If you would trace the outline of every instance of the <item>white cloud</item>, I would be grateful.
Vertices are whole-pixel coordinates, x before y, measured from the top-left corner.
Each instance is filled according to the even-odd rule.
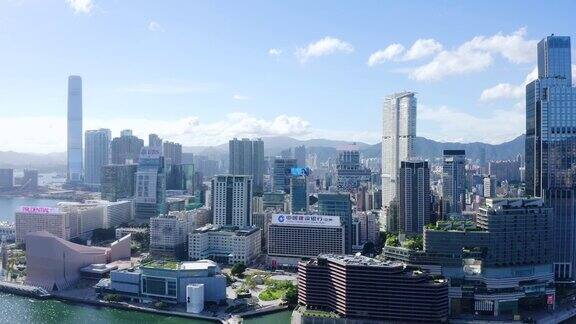
[[[525,92],[525,88],[521,85],[519,86],[513,85],[509,83],[501,83],[493,87],[486,89],[481,93],[480,100],[483,101],[492,101],[500,99],[518,99],[523,97]]]
[[[234,94],[233,97],[234,100],[238,100],[240,101],[252,99],[248,96],[247,96],[239,94]]]
[[[268,54],[271,56],[277,57],[281,55],[282,54],[282,50],[277,48],[272,48],[268,50]]]
[[[397,58],[405,49],[403,45],[395,43],[390,45],[384,49],[380,50],[371,54],[367,62],[367,66],[372,66],[383,63],[383,62]]]
[[[478,114],[471,114],[445,106],[435,107],[428,107],[424,105],[419,105],[417,116],[419,127],[418,135],[435,140],[451,142],[455,141],[462,142],[473,142],[477,141],[495,144],[510,140],[525,132],[525,115],[522,105],[516,105],[510,109],[495,109],[486,116],[481,116]]]
[[[483,71],[493,64],[494,59],[494,55],[499,55],[512,63],[516,64],[534,62],[536,55],[536,47],[537,41],[525,39],[527,32],[526,28],[522,28],[508,35],[504,35],[500,33],[489,37],[481,36],[474,37],[473,39],[462,44],[454,50],[444,50],[440,52],[428,63],[418,67],[409,72],[409,76],[418,81],[433,81],[440,80],[448,76]]]
[[[151,21],[148,26],[148,30],[154,32],[163,32],[165,31],[163,27],[156,21]]]
[[[419,39],[413,43],[413,44],[403,57],[403,60],[407,61],[419,59],[423,58],[438,52],[442,50],[443,48],[442,44],[433,39]]]
[[[295,53],[296,56],[301,63],[306,63],[309,59],[329,55],[337,52],[348,53],[352,53],[354,50],[353,46],[349,43],[334,37],[326,37],[315,42],[309,44],[305,47],[297,49]]]
[[[190,93],[207,91],[211,89],[211,86],[204,84],[194,84],[172,83],[142,83],[123,87],[117,90],[121,92],[136,93],[148,94],[169,95],[185,94]]]
[[[181,143],[185,146],[202,146],[222,144],[235,137],[249,137],[289,136],[300,139],[324,138],[348,141],[358,141],[370,143],[377,143],[381,136],[380,132],[330,130],[313,128],[310,122],[298,116],[279,115],[271,119],[260,118],[244,113],[229,113],[223,119],[207,123],[201,121],[196,115],[174,120],[164,119],[125,118],[101,119],[84,118],[84,130],[103,128],[111,128],[113,137],[118,137],[122,129],[132,129],[135,135],[141,138],[147,138],[148,134],[153,133],[157,134],[164,139]],[[66,117],[42,116],[40,117],[9,117],[0,119],[0,151],[32,152],[39,153],[62,152],[66,149]]]
[[[466,47],[461,47],[454,51],[443,51],[437,54],[431,62],[416,68],[409,73],[410,78],[420,81],[437,81],[451,75],[464,74],[474,72],[479,72],[484,70],[492,64],[493,60],[491,54],[487,52],[473,51]]]
[[[94,7],[92,0],[66,0],[66,2],[75,12],[76,13],[84,13],[86,14],[91,12],[91,11]]]

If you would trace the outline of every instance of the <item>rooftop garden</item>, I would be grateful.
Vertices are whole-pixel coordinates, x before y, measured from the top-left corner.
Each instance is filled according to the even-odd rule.
[[[142,265],[142,267],[151,268],[162,269],[175,270],[179,269],[179,263],[175,261],[165,260],[154,260]]]

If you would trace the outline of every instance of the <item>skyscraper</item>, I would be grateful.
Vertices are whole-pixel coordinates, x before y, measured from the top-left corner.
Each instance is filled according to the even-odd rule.
[[[156,134],[149,134],[149,138],[148,145],[150,148],[154,148],[162,150],[163,146],[163,142],[161,138]]]
[[[297,167],[302,167],[300,168],[306,167],[306,154],[307,156],[306,146],[302,145],[300,146],[295,147],[294,152],[294,158],[296,158],[297,162]]]
[[[430,173],[427,161],[416,162],[408,161],[401,161],[401,166],[399,172],[398,192],[397,196],[399,203],[399,215],[398,219],[399,223],[399,232],[413,235],[417,234],[422,235],[424,226],[430,222],[431,207],[430,202]]]
[[[111,151],[112,155],[111,162],[113,164],[118,164],[137,163],[141,150],[144,145],[144,141],[133,135],[131,130],[124,130],[121,132],[121,136],[113,139],[111,145]]]
[[[67,121],[67,183],[77,183],[82,182],[83,178],[82,123],[82,80],[80,76],[71,75],[68,79]]]
[[[384,209],[387,208],[397,192],[396,184],[400,165],[400,161],[413,159],[414,155],[414,143],[416,135],[416,113],[417,101],[414,92],[403,92],[390,95],[385,98],[383,113],[382,159],[382,205]],[[381,222],[382,225],[387,222]]]
[[[362,182],[368,183],[371,179],[371,171],[368,169],[363,167],[360,162],[360,155],[358,147],[354,144],[338,150],[337,173],[337,189],[340,191],[352,192],[357,190]]]
[[[166,213],[166,179],[164,167],[164,161],[162,156],[158,147],[151,148],[147,147],[143,147],[140,154],[138,166],[136,174],[135,211],[136,217],[143,219],[147,219]]]
[[[352,253],[352,205],[349,193],[320,193],[318,196],[318,214],[324,215],[339,216],[345,227],[345,253],[347,254]]]
[[[447,215],[449,213],[459,213],[464,210],[465,204],[465,150],[444,150],[443,153],[442,178],[442,189],[443,215]]]
[[[241,141],[235,138],[229,141],[229,173],[233,175],[252,175],[254,191],[254,194],[259,195],[263,194],[264,158],[264,143],[261,139],[251,140],[244,137]]]
[[[554,242],[554,266],[557,279],[564,280],[576,278],[576,177],[573,166],[576,160],[576,88],[572,86],[570,37],[556,36],[551,35],[538,42],[538,78],[526,86],[526,124],[525,167],[526,195],[543,197],[547,205],[553,208],[555,225]]]
[[[167,141],[163,143],[163,152],[165,160],[167,164],[175,165],[179,165],[182,164],[182,144]]]
[[[272,178],[273,186],[273,191],[279,191],[287,193],[290,193],[290,184],[291,170],[296,167],[296,159],[290,158],[280,158],[278,157],[274,159],[273,170],[273,180]]]
[[[307,179],[305,175],[300,175],[298,176],[292,176],[290,180],[291,204],[291,213],[300,213],[308,211],[309,199],[307,185]]]
[[[252,180],[250,175],[217,175],[212,180],[212,203],[213,221],[215,225],[226,226],[232,226],[245,227],[251,225],[252,205]]]
[[[102,167],[110,163],[110,151],[111,131],[108,129],[101,129],[97,130],[89,130],[85,132],[85,182],[89,184],[101,184],[101,177]]]

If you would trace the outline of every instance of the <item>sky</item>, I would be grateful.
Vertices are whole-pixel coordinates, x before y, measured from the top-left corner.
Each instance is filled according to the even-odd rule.
[[[84,129],[109,128],[116,137],[122,129],[133,129],[135,134],[144,138],[151,132],[188,146],[221,144],[234,137],[290,136],[301,139],[324,138],[378,143],[381,136],[383,100],[386,95],[401,91],[415,91],[418,99],[417,135],[442,141],[502,143],[524,133],[524,84],[535,77],[536,42],[550,33],[575,37],[574,21],[575,1],[194,1],[88,0],[0,0],[0,151],[39,152],[62,152],[66,146],[66,84],[68,75],[77,74],[83,77]]]

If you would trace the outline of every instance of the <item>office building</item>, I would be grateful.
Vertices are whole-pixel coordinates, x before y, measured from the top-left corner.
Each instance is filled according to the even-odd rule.
[[[576,88],[572,85],[571,54],[570,38],[566,36],[552,36],[544,37],[538,44],[537,52],[538,60],[538,78],[526,86],[526,122],[525,169],[526,191],[527,196],[543,197],[548,205],[554,209],[555,230],[553,251],[555,258],[554,262],[557,280],[576,280],[576,208],[575,195],[576,183],[572,163],[576,158],[576,126],[574,122],[576,114]]]
[[[214,224],[221,226],[231,226],[246,227],[251,225],[252,205],[252,178],[248,175],[217,175],[212,180],[212,208]]]
[[[187,218],[183,217],[179,214],[169,213],[150,218],[150,254],[154,257],[158,257],[180,259],[180,260],[186,257],[186,246],[188,231],[189,230]]]
[[[285,209],[286,200],[285,198],[286,196],[284,192],[268,192],[263,194],[263,210],[265,211],[269,210],[274,211],[287,211],[286,207]]]
[[[100,189],[101,191],[101,198],[113,202],[123,199],[134,197],[136,181],[136,174],[138,165],[134,164],[114,164],[110,165],[102,166],[101,178],[102,177]]]
[[[415,268],[406,268],[402,262],[381,261],[362,256],[342,255],[321,255],[314,259],[300,262],[298,267],[299,281],[298,302],[310,309],[318,309],[335,313],[349,320],[354,320],[372,322],[376,321],[395,322],[444,322],[448,320],[449,306],[448,291],[449,285],[448,280],[441,278],[434,278],[429,274]]]
[[[291,177],[290,182],[291,201],[290,202],[291,209],[291,213],[304,213],[308,210],[309,200],[308,191],[307,180],[306,176],[302,175],[303,176],[295,176]]]
[[[306,159],[307,155],[306,146],[302,145],[301,145],[294,148],[294,157],[296,160],[296,166],[302,168],[303,168],[307,167],[306,163]]]
[[[261,229],[256,227],[237,229],[229,229],[209,224],[195,230],[189,234],[188,245],[188,255],[190,260],[197,260],[208,259],[227,264],[233,264],[240,262],[249,265],[259,257],[261,253]]]
[[[253,191],[255,195],[262,195],[264,191],[264,143],[261,139],[251,140],[246,138],[239,140],[235,138],[235,139],[229,141],[229,174],[234,175],[251,175],[253,180]]]
[[[182,160],[182,145],[178,143],[176,143],[167,141],[163,143],[163,151],[164,157],[166,164],[173,165],[180,165],[183,163]]]
[[[24,169],[23,173],[22,184],[22,188],[26,190],[35,191],[38,189],[39,180],[38,171],[39,170],[31,169]],[[2,182],[0,179],[0,183]],[[0,173],[1,175],[1,170]]]
[[[465,183],[465,163],[466,163],[464,150],[444,150],[443,153],[442,178],[442,189],[443,215],[446,215],[450,213],[459,213],[465,209],[465,194],[466,190]]]
[[[354,249],[361,251],[364,244],[369,243],[377,244],[380,238],[380,233],[379,216],[377,212],[356,212],[353,216],[353,231],[352,244]]]
[[[497,183],[497,179],[494,175],[489,175],[484,177],[483,182],[483,196],[486,198],[496,198],[497,194],[496,195]]]
[[[488,174],[495,176],[499,181],[517,182],[521,180],[520,175],[521,162],[516,160],[516,161],[507,160],[505,161],[490,161],[489,164]]]
[[[318,196],[318,213],[321,215],[326,215],[337,216],[341,218],[341,221],[345,228],[345,253],[352,253],[352,204],[349,193],[320,193]]]
[[[405,161],[414,158],[414,143],[416,136],[416,123],[417,101],[414,92],[401,92],[386,97],[384,102],[383,115],[382,157],[382,204],[383,208],[387,208],[397,192],[396,183],[400,161]]]
[[[148,145],[148,147],[156,149],[162,151],[163,147],[163,142],[161,138],[156,134],[149,134]]]
[[[82,81],[81,77],[72,75],[68,79],[67,119],[67,183],[78,183],[83,181],[83,155],[82,122],[83,118],[82,105]]]
[[[273,214],[268,230],[267,246],[268,258],[268,264],[273,267],[296,267],[301,258],[311,257],[315,257],[322,253],[345,254],[345,228],[339,216]]]
[[[273,166],[273,170],[272,181],[273,191],[277,192],[281,192],[290,193],[290,184],[291,170],[296,167],[296,159],[290,158],[278,158],[278,157],[274,159]]]
[[[102,167],[108,165],[110,162],[111,156],[110,152],[111,132],[109,129],[101,129],[97,130],[87,130],[85,134],[85,182],[92,185],[101,183],[102,173]]]
[[[386,259],[403,261],[413,265],[420,266],[451,278],[450,296],[452,315],[475,313],[497,316],[503,314],[518,314],[518,310],[523,307],[533,311],[551,301],[553,306],[555,298],[553,252],[554,216],[551,208],[546,206],[541,198],[487,198],[485,204],[476,212],[475,222],[468,220],[456,220],[442,221],[424,230],[423,250],[411,250],[401,247],[385,247],[384,252]]]
[[[189,294],[188,287],[202,285],[201,293],[198,293],[204,301],[216,304],[226,300],[226,278],[222,273],[220,268],[215,262],[207,260],[189,262],[155,261],[144,264],[138,268],[112,271],[110,275],[110,281],[102,282],[101,288],[103,293],[113,293],[142,302],[161,301],[172,304],[187,304],[190,297],[190,303],[196,304],[198,296]]]
[[[423,230],[424,226],[430,223],[431,213],[430,173],[428,162],[424,161],[419,162],[409,161],[401,161],[401,166],[399,172],[399,177],[397,186],[398,190],[397,198],[399,203],[398,226],[399,224],[398,232],[413,235],[421,235]]]
[[[25,237],[26,247],[26,284],[32,286],[41,287],[49,291],[60,291],[69,288],[78,283],[81,275],[81,269],[92,264],[105,264],[124,259],[130,259],[131,245],[131,236],[124,237],[119,240],[114,242],[108,247],[90,247],[69,242],[62,238],[45,231],[37,231],[29,234]]]
[[[113,139],[111,145],[111,164],[127,164],[138,163],[139,156],[141,151],[144,146],[144,141],[133,135],[131,130],[124,130],[121,132],[121,136]]]
[[[9,190],[13,189],[14,183],[14,174],[13,169],[9,168],[2,168],[4,169],[0,169],[0,190]]]
[[[371,171],[368,169],[363,167],[360,161],[360,155],[359,150],[356,145],[350,145],[349,147],[338,150],[338,158],[336,168],[337,181],[336,185],[338,191],[354,192],[359,188],[362,183],[369,183],[371,179]]]
[[[157,216],[166,212],[166,180],[163,157],[159,149],[144,147],[141,152],[136,175],[136,186],[134,202],[135,204],[135,214],[137,218],[146,219]]]

